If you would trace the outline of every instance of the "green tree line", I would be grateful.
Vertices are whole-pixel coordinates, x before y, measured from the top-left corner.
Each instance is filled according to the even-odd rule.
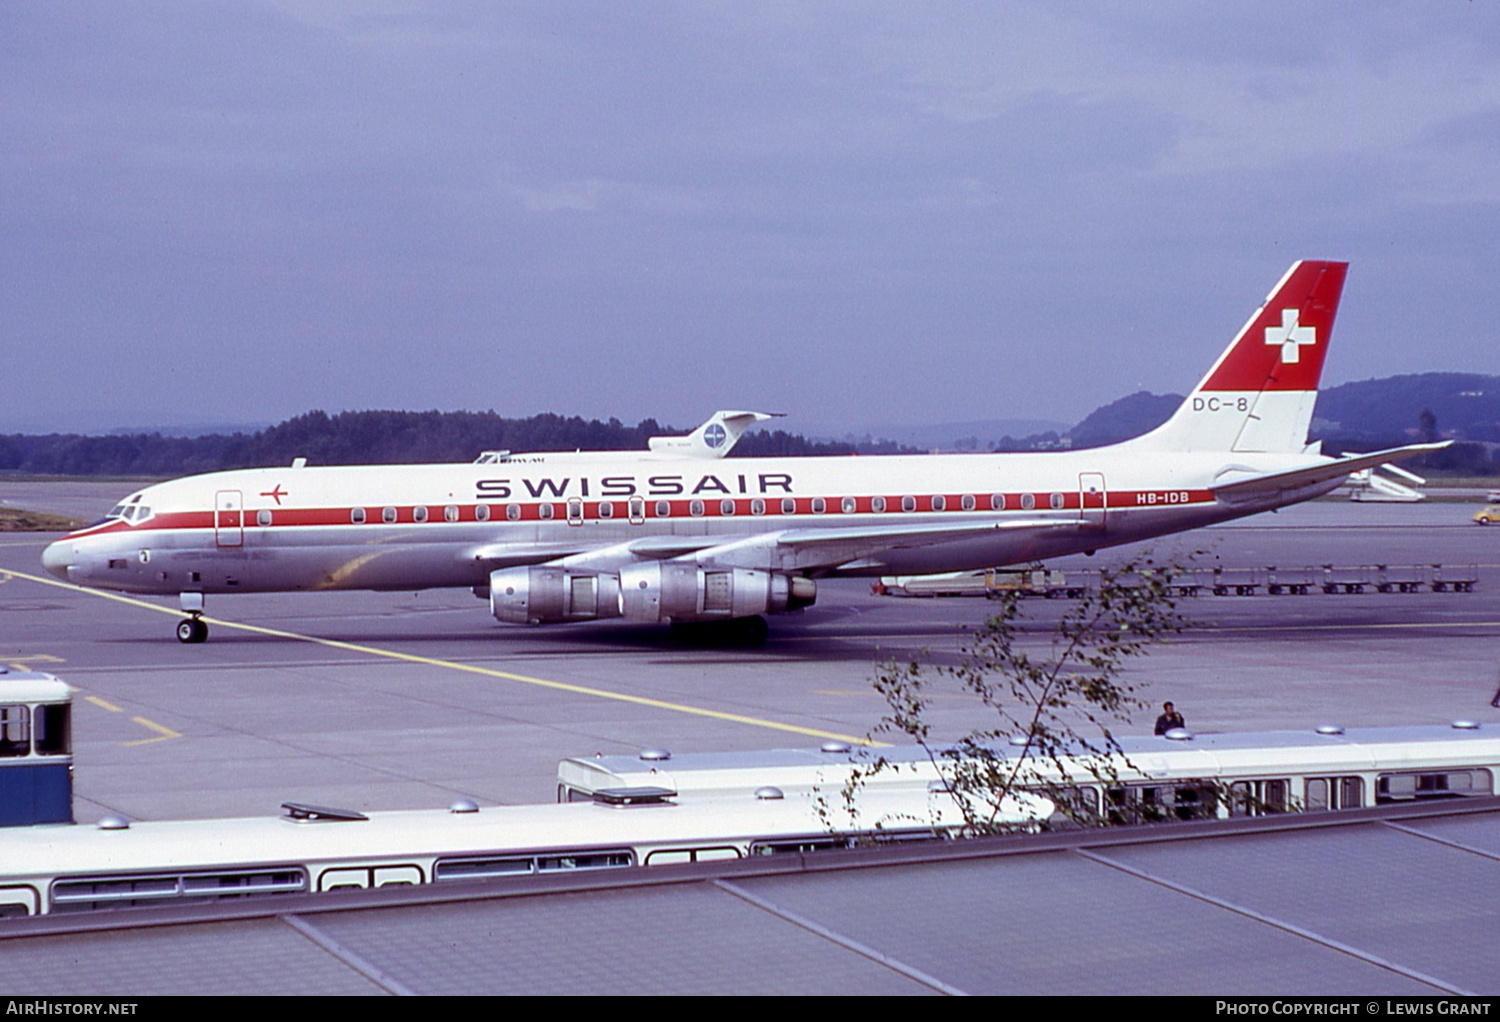
[[[88,476],[103,475],[161,477],[240,468],[285,464],[300,456],[315,465],[394,464],[472,461],[483,450],[530,452],[585,450],[645,450],[649,437],[687,433],[648,418],[630,427],[613,418],[604,421],[546,413],[526,418],[506,418],[494,412],[453,412],[361,411],[332,414],[314,410],[258,432],[177,437],[156,433],[96,436],[70,434],[0,435],[0,471],[44,475]],[[816,442],[781,430],[751,432],[742,438],[731,456],[781,456],[898,453],[903,449],[890,442],[860,444]]]

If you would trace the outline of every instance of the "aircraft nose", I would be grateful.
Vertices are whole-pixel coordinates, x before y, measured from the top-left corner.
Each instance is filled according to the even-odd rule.
[[[67,541],[58,541],[47,545],[42,554],[42,565],[51,574],[65,581],[69,580],[68,570],[72,562],[72,545]]]

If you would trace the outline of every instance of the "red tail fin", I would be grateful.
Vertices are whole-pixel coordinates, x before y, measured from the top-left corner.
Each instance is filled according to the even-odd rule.
[[[1327,348],[1348,267],[1347,262],[1305,261],[1294,264],[1168,423],[1134,442],[1143,447],[1180,450],[1229,450],[1243,452],[1299,452],[1304,450]]]

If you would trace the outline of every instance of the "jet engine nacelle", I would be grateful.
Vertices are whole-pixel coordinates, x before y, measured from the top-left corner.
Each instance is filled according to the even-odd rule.
[[[680,622],[738,618],[797,609],[813,604],[817,593],[812,580],[747,569],[709,569],[696,564],[667,561],[641,563],[622,567],[619,576],[620,612],[627,619],[646,622]]]
[[[607,574],[593,575],[570,572],[557,567],[531,566],[496,570],[490,574],[489,591],[492,614],[501,621],[533,624],[577,621],[621,616],[619,576]]]

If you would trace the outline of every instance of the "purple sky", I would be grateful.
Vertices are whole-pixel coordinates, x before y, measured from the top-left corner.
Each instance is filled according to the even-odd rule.
[[[124,3],[9,0],[0,6],[0,273],[1,431],[278,420],[314,408],[492,409],[509,416],[545,411],[693,425],[717,407],[788,412],[788,429],[1026,417],[1070,421],[1129,391],[1186,391],[1294,258],[1345,258],[1353,264],[1325,383],[1428,370],[1500,371],[1500,7],[1491,2],[901,3]]]

